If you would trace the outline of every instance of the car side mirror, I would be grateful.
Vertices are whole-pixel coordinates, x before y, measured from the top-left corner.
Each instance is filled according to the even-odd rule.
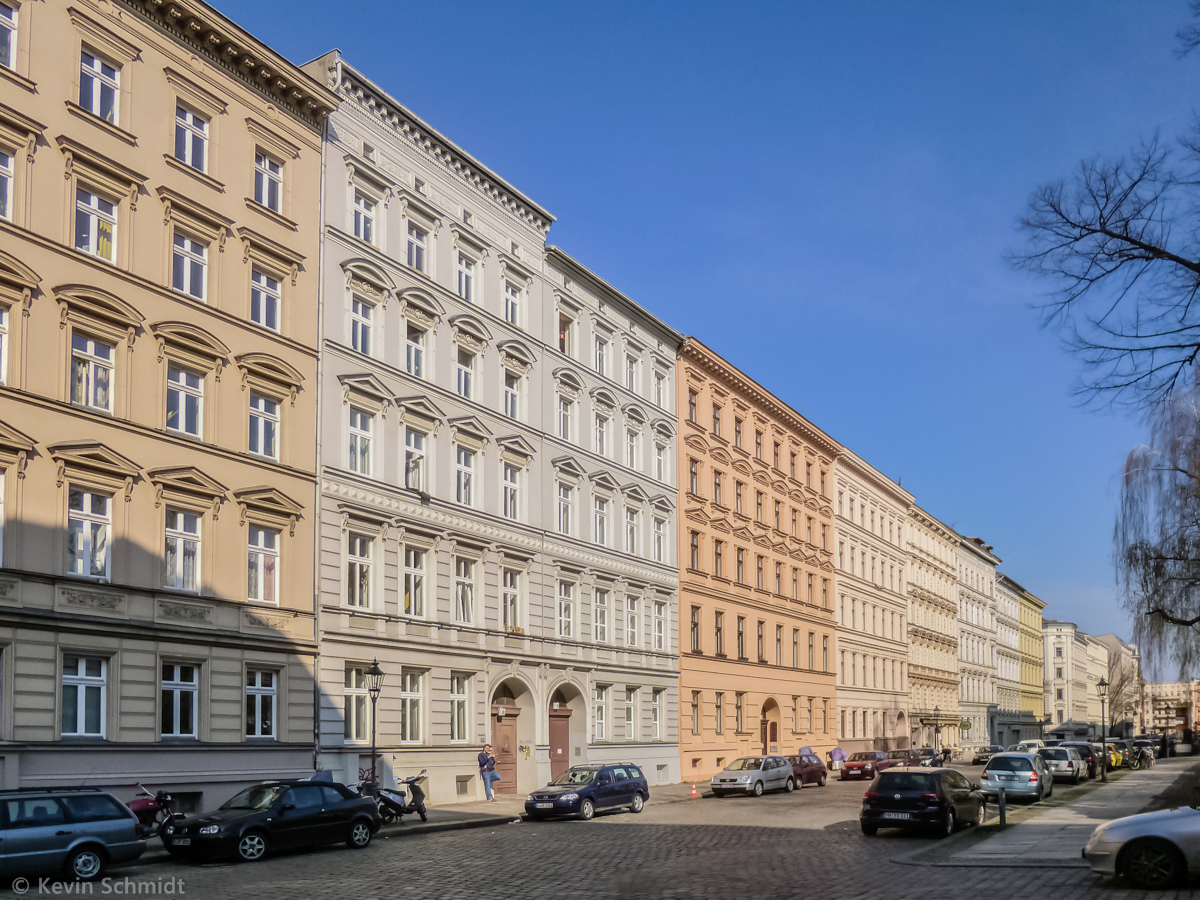
[[[973,790],[980,790],[981,786],[979,783],[971,782],[969,787]]]

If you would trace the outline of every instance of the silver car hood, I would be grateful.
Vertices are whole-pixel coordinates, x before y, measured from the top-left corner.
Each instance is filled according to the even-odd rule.
[[[1112,821],[1101,827],[1104,831],[1107,840],[1123,840],[1138,836],[1156,834],[1166,835],[1184,833],[1194,833],[1200,836],[1200,810],[1189,807],[1181,807],[1124,817]]]

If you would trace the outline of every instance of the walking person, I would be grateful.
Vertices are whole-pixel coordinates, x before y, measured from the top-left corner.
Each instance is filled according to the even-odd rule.
[[[501,780],[501,776],[495,769],[495,758],[490,744],[485,744],[478,756],[480,775],[484,784],[487,801],[496,801],[492,787],[494,782]]]

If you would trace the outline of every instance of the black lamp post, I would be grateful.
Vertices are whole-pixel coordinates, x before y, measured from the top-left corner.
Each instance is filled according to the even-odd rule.
[[[371,779],[372,785],[377,784],[376,769],[376,705],[381,691],[385,673],[380,667],[376,658],[366,674],[366,684],[372,707],[372,742]]]
[[[1103,676],[1097,684],[1097,689],[1102,706],[1101,727],[1101,752],[1102,782],[1107,782],[1108,754],[1105,738],[1106,704],[1108,693],[1109,684]]]
[[[938,740],[941,731],[940,718],[940,708],[935,705],[934,714],[934,748],[936,752],[938,749]]]

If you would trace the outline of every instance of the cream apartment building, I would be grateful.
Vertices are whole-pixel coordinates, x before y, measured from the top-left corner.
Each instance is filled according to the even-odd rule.
[[[838,693],[839,721],[846,721],[839,740],[844,750],[887,750],[909,746],[910,735],[908,610],[906,583],[907,550],[904,533],[913,496],[849,450],[841,451],[834,466],[837,492],[835,530],[838,588],[836,606],[838,655]]]
[[[1020,683],[1023,738],[1041,738],[1044,733],[1045,718],[1044,685],[1044,657],[1042,633],[1045,603],[1026,589],[1022,589],[1019,600],[1019,619],[1021,654],[1021,672]]]
[[[0,780],[5,788],[71,783],[107,785],[127,795],[138,781],[173,791],[184,809],[221,802],[238,784],[313,771],[314,655],[313,565],[317,328],[317,261],[321,130],[337,98],[230,21],[200,2],[2,0],[6,50],[0,72],[0,559]]]
[[[1021,660],[1020,605],[1023,587],[1003,573],[998,573],[995,589],[996,607],[996,674],[995,709],[991,730],[994,743],[1005,746],[1015,744],[1025,736],[1025,726],[1022,720],[1021,705]]]
[[[652,784],[679,779],[675,444],[675,332],[547,240],[551,213],[414,114],[334,51],[304,67],[341,98],[325,147],[320,455],[321,765],[352,781],[370,773],[372,739],[379,749],[378,773],[384,783],[427,768],[433,797],[482,798],[476,755],[485,740],[494,744],[502,793],[527,792],[574,764],[629,760],[640,762]],[[385,674],[374,736],[365,673],[376,660]]]
[[[1048,730],[1080,737],[1094,736],[1099,717],[1091,718],[1089,690],[1089,636],[1072,623],[1055,620],[1043,620],[1044,677],[1045,681],[1044,703],[1047,717],[1052,721]]]
[[[966,753],[994,743],[997,694],[997,646],[996,567],[1002,560],[992,552],[993,548],[978,537],[961,537],[957,549],[957,582],[959,633],[959,670],[960,690],[959,709],[963,723],[970,726],[962,729],[961,746]]]

